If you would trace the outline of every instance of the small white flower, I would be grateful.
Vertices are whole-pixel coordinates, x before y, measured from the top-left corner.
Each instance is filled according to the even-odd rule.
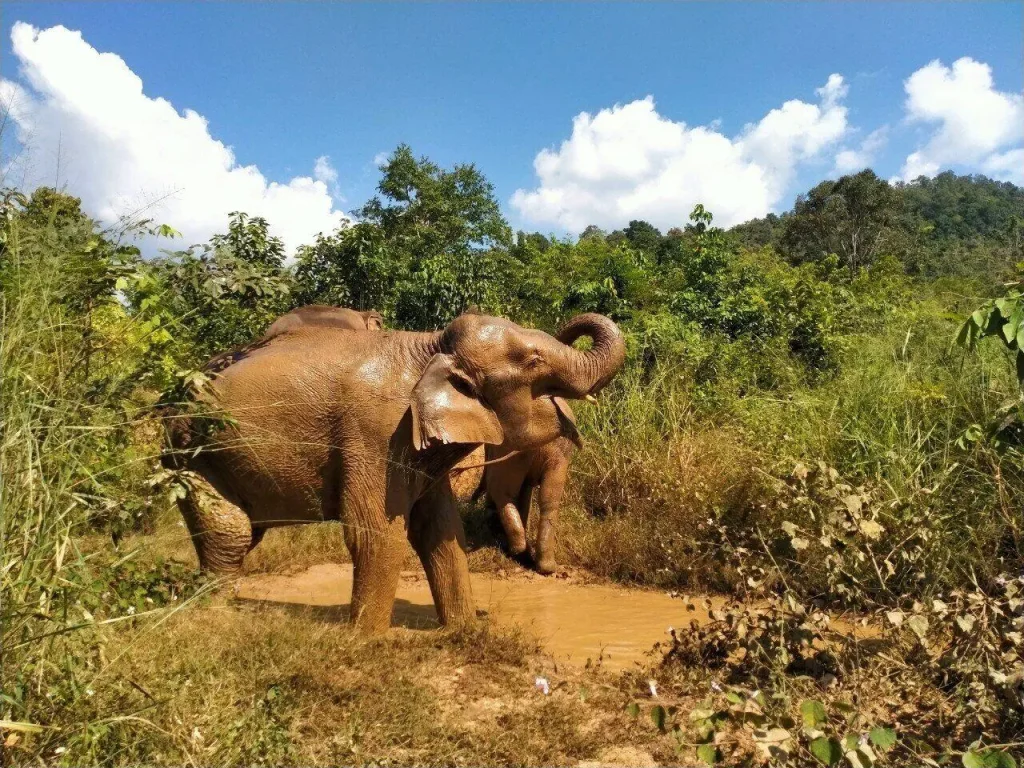
[[[652,680],[648,680],[648,684],[651,696],[656,698],[658,696],[657,685],[656,680],[650,679]]]
[[[134,606],[130,606],[127,610],[127,615],[133,615],[137,612]]]
[[[535,678],[535,688],[543,693],[543,695],[550,695],[550,690],[549,681],[545,678],[539,676]]]
[[[90,689],[86,689],[86,695],[90,697],[94,696],[95,692],[93,689],[89,688]]]
[[[720,693],[724,690],[723,689],[720,684],[713,680],[710,685],[713,691]]]

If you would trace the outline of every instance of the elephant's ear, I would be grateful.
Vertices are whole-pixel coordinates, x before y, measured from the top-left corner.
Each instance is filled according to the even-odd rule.
[[[367,330],[383,330],[383,323],[381,315],[375,311],[362,312]]]
[[[411,403],[413,447],[421,451],[433,443],[501,444],[504,440],[504,434],[497,416],[475,396],[472,382],[459,368],[453,357],[447,354],[437,354],[430,361],[413,390]]]
[[[578,430],[574,414],[569,404],[565,399],[556,396],[552,398],[556,408],[563,433],[567,437],[579,448],[583,447],[582,439]]]

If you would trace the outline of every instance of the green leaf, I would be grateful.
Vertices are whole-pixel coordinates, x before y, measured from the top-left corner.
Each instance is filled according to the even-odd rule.
[[[665,732],[665,727],[667,716],[665,708],[660,705],[655,705],[650,711],[650,716],[652,721],[661,732]]]
[[[872,744],[883,750],[889,749],[897,740],[897,733],[892,729],[881,727],[874,727],[869,734],[869,738]]]
[[[805,726],[812,728],[819,726],[827,721],[827,714],[824,705],[819,701],[810,699],[802,702],[800,708]]]
[[[995,750],[990,750],[980,751],[970,750],[962,755],[962,762],[965,768],[1017,768],[1017,764],[1014,758],[1009,753]]]
[[[974,330],[976,326],[971,318],[968,318],[961,326],[956,337],[956,343],[961,346],[969,348],[973,347]]]
[[[823,737],[820,737],[810,742],[808,747],[813,756],[822,763],[829,766],[837,765],[841,761],[843,754],[842,747],[836,739]]]
[[[640,713],[640,705],[636,702],[632,702],[626,706],[626,712],[633,717],[638,717]]]
[[[704,744],[697,747],[696,752],[697,758],[708,765],[714,765],[721,759],[721,755],[718,749],[712,744]]]
[[[743,697],[739,694],[733,691],[730,691],[725,694],[725,697],[730,703],[738,705],[743,703]]]

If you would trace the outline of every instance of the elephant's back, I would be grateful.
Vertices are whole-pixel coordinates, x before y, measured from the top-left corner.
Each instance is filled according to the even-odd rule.
[[[338,490],[350,458],[364,445],[376,443],[393,433],[408,405],[408,393],[413,385],[404,381],[403,367],[384,343],[387,333],[308,326],[251,347],[214,376],[213,385],[217,405],[229,418],[230,426],[218,434],[204,460],[206,469],[220,476],[221,483],[242,500],[253,522],[269,524],[336,518],[338,514]]]

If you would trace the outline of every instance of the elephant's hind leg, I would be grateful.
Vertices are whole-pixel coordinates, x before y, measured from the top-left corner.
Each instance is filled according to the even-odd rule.
[[[448,484],[444,482],[412,507],[409,524],[409,539],[424,567],[440,621],[445,626],[459,626],[471,622],[475,615],[471,592],[463,526]]]
[[[253,530],[248,516],[238,507],[211,493],[200,494],[199,490],[190,484],[184,497],[178,499],[178,505],[190,534],[199,559],[201,570],[219,573],[231,573],[240,569],[245,556],[254,544]]]

